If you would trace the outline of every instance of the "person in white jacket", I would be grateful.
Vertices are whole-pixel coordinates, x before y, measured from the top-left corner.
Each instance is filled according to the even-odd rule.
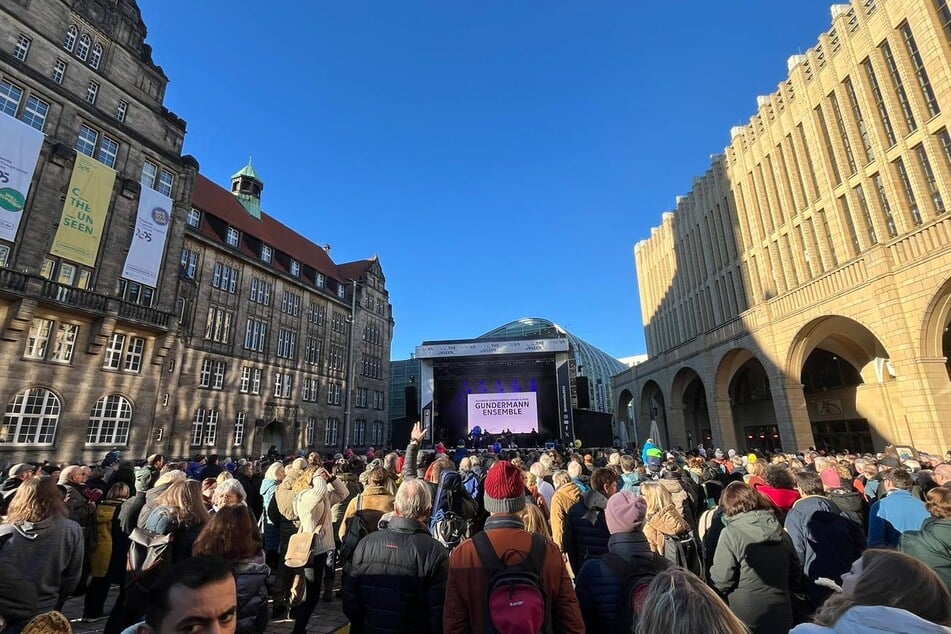
[[[314,472],[311,487],[298,492],[295,496],[293,504],[300,523],[300,531],[313,533],[312,552],[311,560],[305,568],[306,592],[304,601],[290,612],[295,621],[292,634],[305,634],[309,620],[317,604],[320,594],[320,586],[326,564],[336,548],[332,522],[331,507],[346,498],[348,494],[347,485],[323,468],[319,468]]]
[[[901,632],[907,634],[951,634],[951,593],[937,574],[922,562],[900,552],[880,549],[867,549],[842,578],[841,592],[829,598],[817,612],[813,623],[797,625],[789,634],[851,634],[885,632]]]

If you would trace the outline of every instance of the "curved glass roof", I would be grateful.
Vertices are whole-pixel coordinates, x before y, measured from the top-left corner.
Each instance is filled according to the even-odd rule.
[[[613,413],[613,397],[611,391],[611,377],[625,371],[627,367],[603,351],[569,332],[549,320],[540,318],[524,318],[503,325],[477,338],[488,340],[510,339],[567,338],[580,374],[589,378],[592,409]],[[597,384],[599,379],[604,393],[604,401],[599,403]]]

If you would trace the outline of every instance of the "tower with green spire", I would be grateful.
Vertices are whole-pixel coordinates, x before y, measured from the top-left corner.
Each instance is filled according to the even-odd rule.
[[[261,194],[263,190],[263,183],[253,165],[250,156],[249,161],[244,168],[232,176],[232,192],[247,212],[257,220],[261,220]]]

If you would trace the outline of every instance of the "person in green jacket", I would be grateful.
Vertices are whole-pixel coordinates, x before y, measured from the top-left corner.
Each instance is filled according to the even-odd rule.
[[[934,570],[951,590],[951,489],[944,487],[938,487],[929,491],[927,495],[926,507],[931,516],[923,522],[920,530],[906,532],[901,537],[899,550],[918,559]]]

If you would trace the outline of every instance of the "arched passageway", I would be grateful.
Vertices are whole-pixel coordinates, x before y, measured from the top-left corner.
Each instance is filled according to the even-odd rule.
[[[670,448],[670,438],[666,407],[663,392],[658,384],[654,381],[648,381],[643,387],[636,421],[638,428],[638,438],[641,443],[650,435],[651,424],[656,422],[657,428],[660,432],[661,438],[653,438],[654,442],[666,448]]]
[[[782,443],[779,432],[768,375],[762,363],[751,354],[734,373],[729,384],[729,397],[736,435],[740,449],[746,451],[758,450],[766,452],[775,452],[782,451]]]
[[[706,447],[713,447],[712,426],[708,407],[706,389],[702,380],[696,371],[688,367],[680,370],[675,377],[671,392],[672,407],[678,407],[682,415],[687,447],[692,448],[702,443]]]

